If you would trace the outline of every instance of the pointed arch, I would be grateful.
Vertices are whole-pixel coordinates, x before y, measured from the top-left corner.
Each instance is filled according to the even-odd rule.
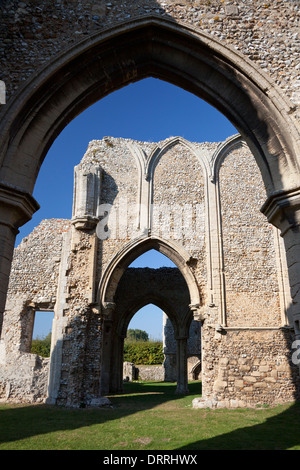
[[[190,25],[157,16],[145,16],[93,33],[47,62],[43,67],[36,71],[1,110],[0,131],[0,198],[3,203],[0,208],[1,235],[7,242],[0,247],[0,274],[3,286],[0,295],[0,308],[2,313],[4,308],[15,237],[17,229],[29,220],[39,206],[32,197],[34,185],[45,156],[55,139],[71,120],[93,103],[120,88],[134,82],[151,76],[166,81],[182,88],[205,100],[226,116],[246,141],[258,164],[265,184],[268,200],[272,207],[273,199],[280,193],[288,197],[298,194],[300,183],[299,159],[300,131],[296,113],[297,109],[270,78],[252,61],[232,47]]]
[[[179,136],[173,137],[167,140],[161,147],[157,146],[151,153],[148,158],[145,165],[145,178],[153,180],[155,169],[163,155],[172,148],[178,145],[182,145],[189,149],[192,154],[196,156],[200,164],[205,175],[209,174],[208,173],[208,168],[207,164],[206,159],[202,158],[202,156],[195,147],[192,142],[190,142]]]
[[[236,148],[247,147],[247,145],[240,134],[235,135],[228,138],[218,146],[213,155],[211,160],[210,175],[210,180],[214,183],[218,180],[219,170],[223,160],[229,151],[233,150]]]
[[[282,94],[272,80],[251,61],[229,45],[225,45],[212,36],[188,25],[165,18],[149,16],[124,22],[116,26],[94,33],[57,56],[36,72],[4,108],[1,118],[0,143],[1,181],[31,194],[39,169],[48,150],[56,137],[69,122],[86,108],[108,94],[128,84],[150,76],[170,82],[202,98],[225,115],[239,131],[248,144],[257,161],[269,192],[287,189],[299,184],[299,161],[297,155],[299,147],[299,130],[295,114],[295,107]]]
[[[147,305],[152,304],[159,308],[163,312],[167,314],[171,321],[174,329],[175,335],[179,336],[180,332],[180,327],[177,316],[173,314],[173,310],[166,297],[157,293],[147,296],[137,297],[132,300],[131,304],[129,304],[124,316],[118,320],[116,331],[120,336],[125,337],[128,326],[131,320],[137,312]],[[188,331],[192,317],[192,313],[190,313],[190,321],[187,323],[186,318],[182,319],[182,323],[186,326],[186,322],[187,324],[186,331]]]
[[[155,249],[163,254],[173,261],[176,265],[185,279],[190,295],[190,304],[200,306],[201,300],[199,290],[194,276],[189,266],[192,257],[185,249],[172,241],[168,241],[156,236],[150,236],[146,237],[140,237],[125,245],[111,261],[103,274],[99,284],[97,296],[97,303],[104,308],[109,303],[113,303],[118,284],[125,270],[131,263],[137,257],[151,249]]]

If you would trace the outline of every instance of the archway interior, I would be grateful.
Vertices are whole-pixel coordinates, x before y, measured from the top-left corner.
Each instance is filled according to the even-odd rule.
[[[146,330],[150,338],[162,341],[163,317],[163,311],[157,306],[151,303],[141,308],[132,318],[128,326],[128,329],[137,329]],[[134,260],[129,266],[129,268],[152,268],[156,269],[166,267],[176,268],[176,265],[166,256],[154,249],[151,249]]]
[[[190,294],[186,280],[180,270],[173,261],[155,249],[149,249],[130,263],[121,276],[115,297],[117,321],[116,331],[121,332],[121,337],[127,336],[124,343],[124,365],[123,376],[128,374],[128,362],[133,363],[135,368],[132,376],[142,381],[177,382],[177,390],[181,389],[182,385],[188,381],[186,365],[189,357],[178,350],[178,342],[185,336],[188,345],[190,339],[188,333],[192,331],[200,338],[200,331],[192,327],[192,314],[189,308],[190,300]],[[152,368],[147,353],[140,364],[135,362],[139,358],[135,356],[134,347],[138,350],[141,346],[136,344],[132,346],[132,335],[134,333],[146,335],[154,344],[156,339],[160,339],[160,346],[151,344],[155,351],[155,360],[159,359],[161,363]],[[129,347],[127,342],[131,344],[132,358],[128,353]],[[201,357],[201,350],[199,346],[198,356]],[[145,351],[148,345],[144,344]]]

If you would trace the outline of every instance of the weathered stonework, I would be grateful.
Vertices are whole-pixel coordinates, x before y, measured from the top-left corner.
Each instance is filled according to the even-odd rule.
[[[199,373],[200,359],[204,398],[193,403],[195,407],[251,406],[288,402],[299,398],[298,368],[291,360],[295,335],[290,311],[291,297],[287,279],[287,267],[282,238],[259,210],[265,199],[266,191],[254,157],[241,137],[237,135],[222,143],[191,143],[177,136],[158,143],[147,143],[110,137],[90,142],[84,157],[74,171],[74,199],[72,221],[58,220],[43,221],[15,251],[0,344],[0,395],[2,399],[17,401],[41,401],[75,407],[101,405],[103,396],[123,389],[123,342],[130,319],[146,303],[155,303],[167,314],[173,325],[177,362],[176,371],[177,393],[188,393],[187,378]],[[49,363],[29,353],[34,309],[51,309],[55,312],[52,336],[52,351]],[[177,269],[162,268],[158,270],[127,268],[136,257],[153,248],[165,254],[177,265]],[[192,362],[188,367],[189,346],[193,322],[201,328],[195,327],[193,340],[201,350],[201,356],[191,352]],[[15,376],[15,361],[23,365],[24,373]]]
[[[2,80],[6,82],[8,98],[17,90],[21,81],[31,76],[38,67],[46,63],[49,59],[90,34],[122,22],[153,15],[186,23],[199,28],[205,33],[213,36],[222,42],[235,48],[256,64],[273,79],[292,100],[299,106],[299,6],[297,1],[275,0],[264,2],[259,0],[243,1],[222,1],[217,0],[203,1],[182,0],[178,1],[164,0],[146,0],[142,1],[128,0],[123,2],[87,1],[76,0],[71,2],[62,1],[24,2],[5,1],[1,6],[1,52],[3,56]]]

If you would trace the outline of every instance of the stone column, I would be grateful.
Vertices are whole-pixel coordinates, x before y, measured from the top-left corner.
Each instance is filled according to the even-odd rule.
[[[112,325],[113,321],[110,319],[104,318],[103,321],[102,349],[101,374],[101,395],[104,395],[110,392],[110,380],[111,368],[112,346]]]
[[[114,357],[113,368],[111,368],[110,386],[109,389],[110,393],[119,393],[123,392],[123,357],[124,343],[125,337],[117,335],[113,342],[112,353],[112,357]]]
[[[115,352],[113,348],[114,347],[115,333],[113,329],[113,320],[116,304],[112,302],[107,302],[101,307],[102,318],[103,316],[102,325],[102,336],[101,369],[101,396],[110,392],[110,386],[112,379],[112,358]]]
[[[177,347],[177,385],[176,394],[184,394],[188,393],[188,388],[187,365],[187,337],[176,337]]]
[[[292,303],[288,308],[288,317],[292,327],[294,327],[296,338],[300,340],[300,189],[273,194],[266,202],[260,210],[267,216],[268,220],[280,230],[280,234],[283,238],[285,246],[289,281],[291,293]]]
[[[1,184],[0,185],[0,334],[3,320],[3,314],[5,307],[6,298],[15,241],[15,238],[18,232],[18,228],[30,220],[33,214],[38,210],[40,206],[31,195],[16,188]]]

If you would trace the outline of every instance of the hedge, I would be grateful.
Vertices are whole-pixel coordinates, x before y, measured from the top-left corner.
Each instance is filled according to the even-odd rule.
[[[51,333],[50,333],[44,338],[37,338],[33,340],[32,341],[31,349],[31,353],[39,355],[43,357],[48,357],[50,356],[51,338]]]
[[[124,348],[124,362],[131,362],[138,365],[151,365],[162,364],[164,360],[163,347],[162,342],[153,342],[149,341],[145,342],[141,341],[139,342],[131,342],[125,343]]]

